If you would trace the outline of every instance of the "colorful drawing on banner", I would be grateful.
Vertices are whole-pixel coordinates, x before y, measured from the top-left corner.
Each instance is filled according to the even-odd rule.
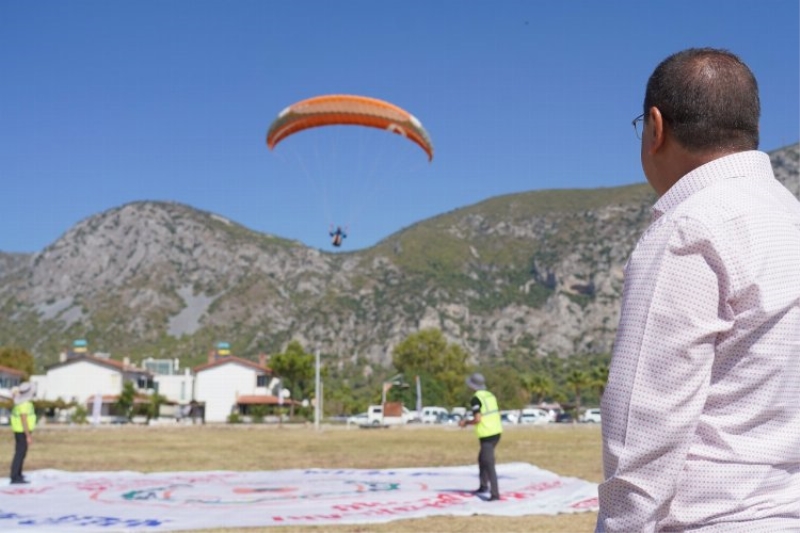
[[[23,490],[2,490],[5,511],[0,511],[0,530],[18,532],[108,531],[123,528],[142,531],[166,531],[223,527],[262,527],[272,525],[364,524],[440,515],[467,516],[474,514],[513,516],[583,512],[597,510],[597,485],[579,479],[565,478],[524,463],[498,464],[502,500],[488,505],[470,491],[476,480],[477,469],[473,466],[380,470],[328,470],[322,469],[249,472],[181,472],[144,474],[132,472],[78,473],[43,470],[29,473],[32,483]]]
[[[202,505],[238,505],[275,503],[281,505],[290,500],[309,499],[314,500],[338,499],[360,494],[400,490],[400,483],[363,481],[332,478],[315,480],[314,486],[296,486],[292,487],[280,486],[234,486],[230,487],[221,494],[208,496],[206,489],[198,488],[191,484],[177,484],[162,486],[138,488],[127,491],[121,487],[107,487],[92,494],[91,499],[113,504],[118,498],[118,491],[123,490],[119,497],[126,502],[162,503],[184,506],[197,504]],[[410,490],[425,491],[428,487],[423,483],[414,483]],[[329,488],[320,491],[320,486]]]

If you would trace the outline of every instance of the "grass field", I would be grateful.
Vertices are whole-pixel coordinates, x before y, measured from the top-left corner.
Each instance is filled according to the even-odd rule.
[[[131,470],[145,472],[224,470],[242,471],[299,468],[382,468],[450,466],[476,464],[478,447],[473,432],[455,427],[419,426],[371,430],[323,425],[318,432],[312,426],[224,425],[187,426],[43,427],[37,430],[25,467],[26,471],[49,468],[71,471]],[[507,428],[497,449],[497,463],[526,462],[562,475],[601,482],[601,451],[599,425],[548,425]],[[571,515],[511,517],[438,517],[398,521],[382,524],[306,527],[271,527],[263,529],[276,533],[307,531],[356,532],[470,532],[495,533],[521,531],[537,533],[593,531],[596,513],[581,513]],[[212,529],[216,533],[253,532],[259,529]],[[13,448],[8,438],[9,459]]]

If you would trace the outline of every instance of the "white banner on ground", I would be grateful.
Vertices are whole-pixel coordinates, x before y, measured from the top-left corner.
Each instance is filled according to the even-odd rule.
[[[580,479],[566,478],[525,463],[508,463],[497,466],[501,496],[501,501],[486,501],[468,491],[478,486],[477,466],[367,470],[357,469],[308,469],[244,472],[221,471],[156,473],[114,472],[75,473],[55,470],[40,470],[29,473],[30,485],[8,485],[8,478],[0,481],[0,532],[26,532],[173,531],[208,528],[375,523],[439,515],[465,515],[481,514],[501,516],[570,513],[597,510],[597,485]]]

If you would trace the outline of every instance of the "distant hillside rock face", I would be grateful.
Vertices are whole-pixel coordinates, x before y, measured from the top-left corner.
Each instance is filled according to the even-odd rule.
[[[800,198],[800,145],[794,145],[774,152],[770,154],[776,178],[783,183],[786,188],[796,196]]]
[[[0,252],[0,281],[7,280],[25,269],[31,256],[27,254],[13,254]]]
[[[612,189],[531,192],[495,198],[417,224],[364,251],[331,255],[281,238],[252,231],[222,217],[173,203],[139,202],[112,209],[82,221],[41,252],[33,255],[0,253],[0,344],[29,346],[44,363],[54,361],[60,349],[76,338],[88,338],[94,350],[121,356],[202,358],[215,341],[228,340],[240,356],[279,352],[292,339],[342,359],[363,356],[376,364],[389,364],[393,347],[411,332],[435,326],[478,359],[498,357],[514,348],[568,356],[576,353],[610,351],[617,323],[625,260],[650,219],[649,209],[656,197],[645,184]],[[800,144],[771,153],[777,178],[800,198]]]

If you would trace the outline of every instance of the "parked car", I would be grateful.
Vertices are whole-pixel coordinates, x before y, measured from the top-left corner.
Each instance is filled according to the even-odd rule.
[[[571,423],[575,421],[571,413],[567,412],[563,412],[556,415],[555,423]]]
[[[518,418],[514,413],[508,412],[501,412],[501,423],[504,424],[517,424],[518,422]]]
[[[448,412],[446,408],[433,406],[429,406],[422,408],[421,420],[423,424],[428,424],[439,423],[442,417],[448,417]]]
[[[542,425],[548,423],[550,419],[549,413],[540,408],[527,408],[522,410],[519,419],[519,424],[529,424]]]
[[[367,411],[359,414],[351,416],[346,419],[346,423],[349,425],[353,424],[354,425],[363,425],[368,423],[369,418]]]
[[[552,423],[556,421],[557,416],[562,412],[559,408],[559,410],[543,408],[542,409],[547,413],[548,417],[548,422]]]
[[[587,409],[580,418],[580,421],[584,423],[601,423],[601,412],[599,408],[594,408],[590,409]]]
[[[445,412],[446,413],[440,413],[436,421],[437,424],[452,425],[458,425],[462,417],[453,414],[449,414]]]
[[[459,416],[462,419],[466,417],[468,411],[466,407],[458,406],[460,407],[453,407],[450,412],[452,416],[453,415]]]

